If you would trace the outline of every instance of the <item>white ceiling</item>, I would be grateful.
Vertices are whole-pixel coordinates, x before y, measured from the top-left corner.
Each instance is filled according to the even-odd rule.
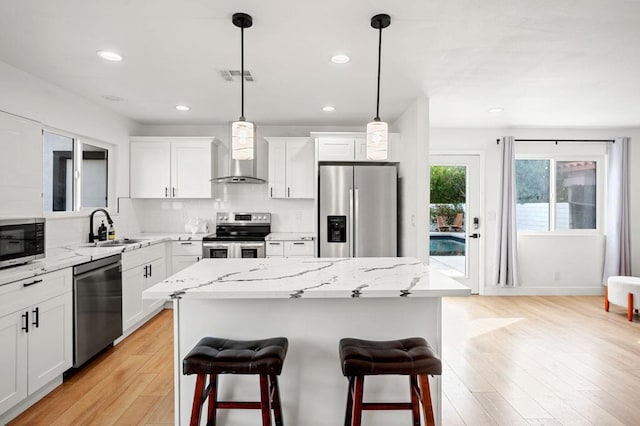
[[[136,121],[148,124],[213,124],[231,122],[240,115],[240,84],[225,82],[217,72],[223,69],[239,69],[240,32],[230,21],[234,11],[252,14],[255,25],[245,31],[245,63],[257,81],[246,85],[245,117],[260,124],[312,125],[325,124],[355,125],[368,122],[375,114],[377,35],[368,22],[375,13],[389,13],[393,23],[383,34],[381,117],[392,123],[417,96],[430,96],[432,126],[640,126],[640,1],[628,0],[326,0],[322,1],[294,0],[0,0],[0,60],[87,98]],[[95,55],[101,49],[115,49],[125,57],[123,63],[107,63]],[[336,53],[347,53],[353,60],[345,65],[333,65],[328,58]],[[178,102],[192,106],[186,114],[173,109]],[[504,106],[505,112],[493,115],[486,111],[493,106]],[[121,96],[125,101],[114,102],[103,99],[103,95]],[[334,113],[321,112],[322,105],[335,105]]]

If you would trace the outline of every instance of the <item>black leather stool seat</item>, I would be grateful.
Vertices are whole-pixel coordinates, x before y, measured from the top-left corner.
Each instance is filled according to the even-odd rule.
[[[281,373],[288,346],[288,339],[280,337],[258,340],[244,341],[210,337],[206,337],[201,339],[183,360],[183,374],[258,374],[277,375]]]
[[[440,375],[442,371],[442,365],[440,360],[435,354],[431,346],[423,338],[415,337],[405,339],[386,341],[373,341],[350,338],[341,339],[339,347],[343,373],[347,377],[353,376],[382,375],[388,374],[395,375]]]

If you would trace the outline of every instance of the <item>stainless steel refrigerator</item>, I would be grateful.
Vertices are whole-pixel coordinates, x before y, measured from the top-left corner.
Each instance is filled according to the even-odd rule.
[[[397,257],[397,167],[393,165],[319,165],[319,257]]]

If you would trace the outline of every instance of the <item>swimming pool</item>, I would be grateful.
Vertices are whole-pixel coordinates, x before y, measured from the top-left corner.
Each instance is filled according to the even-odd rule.
[[[465,239],[463,238],[450,235],[430,235],[430,256],[465,256]]]

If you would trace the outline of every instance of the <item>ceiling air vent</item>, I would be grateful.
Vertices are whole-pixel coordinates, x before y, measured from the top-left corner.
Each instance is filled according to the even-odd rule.
[[[240,82],[241,70],[220,70],[220,74],[223,79],[228,82]],[[251,82],[255,81],[251,71],[245,69],[244,74],[244,78],[246,82]]]

